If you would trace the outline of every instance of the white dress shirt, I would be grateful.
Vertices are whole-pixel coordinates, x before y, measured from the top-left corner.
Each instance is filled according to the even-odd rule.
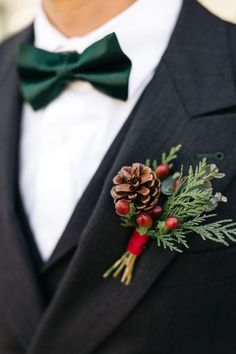
[[[134,4],[117,16],[99,28],[82,37],[67,38],[51,25],[40,6],[34,23],[35,37],[35,46],[52,52],[76,50],[80,53],[92,44],[115,31],[122,49],[132,62],[132,67],[129,84],[129,96],[126,102],[114,99],[99,92],[86,82],[77,82],[69,85],[62,94],[45,108],[35,112],[28,104],[24,105],[23,111],[20,147],[20,176],[19,184],[24,207],[37,245],[43,260],[48,260],[55,248],[73,212],[75,207],[100,164],[104,156],[132,110],[138,99],[153,76],[156,68],[168,44],[170,37],[175,26],[183,0],[137,0]]]

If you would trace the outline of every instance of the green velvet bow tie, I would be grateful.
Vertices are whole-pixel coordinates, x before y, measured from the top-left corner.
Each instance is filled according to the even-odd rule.
[[[112,33],[90,46],[81,54],[76,52],[58,53],[52,53],[35,47],[29,44],[23,43],[20,47],[17,54],[17,65],[20,78],[20,84],[22,93],[25,100],[36,110],[46,106],[57,97],[58,97],[69,83],[80,80],[89,82],[98,90],[112,97],[123,100],[127,100],[128,94],[128,85],[130,72],[132,64],[130,60],[122,51],[115,33]]]

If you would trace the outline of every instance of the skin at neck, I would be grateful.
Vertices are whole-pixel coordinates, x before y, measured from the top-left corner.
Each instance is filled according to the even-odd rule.
[[[137,0],[42,0],[42,6],[50,22],[61,32],[68,37],[81,36],[85,35],[99,27],[132,5]]]

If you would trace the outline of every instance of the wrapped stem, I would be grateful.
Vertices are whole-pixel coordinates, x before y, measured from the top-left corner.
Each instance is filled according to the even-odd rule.
[[[143,248],[146,243],[148,242],[149,236],[145,235],[141,235],[138,230],[135,230],[130,239],[127,248],[127,250],[118,261],[113,264],[104,274],[103,277],[106,278],[110,276],[112,273],[114,278],[118,277],[121,273],[123,270],[123,274],[121,278],[121,282],[127,285],[131,283],[132,278],[135,264],[136,260],[141,253],[143,252]]]

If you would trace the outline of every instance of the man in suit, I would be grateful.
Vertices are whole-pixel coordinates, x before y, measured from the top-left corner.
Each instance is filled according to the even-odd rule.
[[[127,288],[114,279],[103,279],[102,274],[124,251],[131,232],[121,227],[110,196],[112,179],[121,167],[137,161],[143,162],[148,158],[159,159],[162,152],[180,143],[184,146],[175,167],[198,163],[200,155],[209,154],[209,160],[219,166],[227,175],[216,187],[230,199],[228,205],[219,211],[219,218],[236,218],[235,200],[236,196],[236,142],[236,28],[211,14],[194,0],[115,0],[73,1],[43,0],[33,25],[3,43],[0,48],[0,304],[0,354],[7,354],[109,354],[157,353],[162,354],[234,354],[236,350],[236,250],[233,244],[228,248],[202,241],[195,237],[189,239],[190,248],[181,255],[156,247],[155,242],[150,242],[139,261],[132,283]],[[107,43],[112,39],[126,68],[123,90],[108,90],[82,76],[68,80],[68,67],[62,72],[59,66],[56,71],[61,80],[59,87],[48,85],[44,59],[52,60],[49,53],[74,52],[70,59],[86,54],[98,44],[105,45],[108,58],[112,50]],[[43,79],[45,89],[33,97],[32,78],[30,71],[37,78],[36,85]],[[44,56],[28,55],[37,51],[32,45],[44,51]],[[22,43],[28,43],[22,53]],[[27,68],[24,62],[30,57]],[[36,76],[38,69],[45,70]]]

